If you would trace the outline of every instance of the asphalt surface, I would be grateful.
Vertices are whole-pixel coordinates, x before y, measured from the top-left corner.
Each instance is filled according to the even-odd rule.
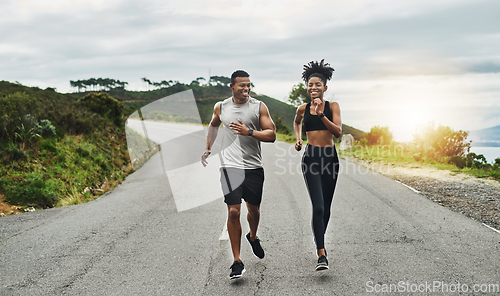
[[[232,257],[224,227],[227,209],[221,196],[184,206],[185,201],[176,198],[159,154],[153,156],[147,164],[131,175],[113,191],[87,204],[4,217],[0,218],[0,295],[354,295],[387,294],[384,289],[400,293],[470,295],[481,289],[500,294],[495,288],[500,284],[500,235],[478,223],[432,202],[393,180],[343,160],[325,243],[330,263],[329,271],[314,272],[316,257],[311,225],[311,206],[299,165],[302,153],[296,152],[290,144],[278,143],[262,145],[266,178],[258,233],[267,256],[262,260],[255,257],[246,241],[242,237],[242,258],[247,271],[241,279],[229,280]],[[196,185],[194,180],[180,184],[198,200],[214,188]],[[207,179],[218,179],[217,168],[207,169]],[[242,220],[243,234],[249,232],[243,205]],[[217,155],[209,157],[209,166],[217,166]],[[187,150],[197,153],[195,148]]]

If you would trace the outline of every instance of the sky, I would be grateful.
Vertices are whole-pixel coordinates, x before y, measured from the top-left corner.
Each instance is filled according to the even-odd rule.
[[[367,132],[374,126],[388,126],[397,141],[409,141],[430,122],[449,126],[456,130],[470,131],[500,125],[500,2],[496,0],[458,0],[378,1],[296,0],[231,0],[191,1],[149,0],[0,0],[0,79],[42,88],[54,87],[60,92],[72,92],[69,81],[92,78],[111,78],[128,82],[128,90],[146,90],[142,76],[154,81],[177,80],[187,84],[197,78],[212,75],[229,77],[234,70],[243,69],[250,73],[255,92],[286,101],[293,86],[301,82],[302,67],[310,61],[325,59],[335,70],[324,98],[339,102],[344,123]]]

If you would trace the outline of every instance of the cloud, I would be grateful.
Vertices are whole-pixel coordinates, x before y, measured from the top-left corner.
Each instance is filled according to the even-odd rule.
[[[489,61],[490,62],[486,62],[470,65],[467,69],[472,72],[485,73],[500,73],[500,63]]]

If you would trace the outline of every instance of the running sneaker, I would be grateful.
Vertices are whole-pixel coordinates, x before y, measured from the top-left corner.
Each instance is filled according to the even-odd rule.
[[[233,279],[241,277],[246,270],[245,270],[243,262],[235,261],[234,262],[230,268],[231,269],[230,278],[231,279]]]
[[[252,248],[253,254],[260,259],[264,258],[265,254],[263,248],[261,247],[260,240],[258,237],[253,241],[250,240],[250,233],[247,233],[246,238]]]
[[[316,266],[316,271],[329,269],[328,265],[328,261],[326,257],[325,256],[321,256],[318,260],[318,262]]]

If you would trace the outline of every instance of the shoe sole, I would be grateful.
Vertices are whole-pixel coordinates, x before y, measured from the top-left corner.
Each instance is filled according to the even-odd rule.
[[[230,279],[234,279],[242,277],[244,272],[247,270],[243,269],[241,274],[232,276],[231,275]]]
[[[327,270],[330,268],[327,266],[317,266],[316,269],[316,271]]]
[[[253,252],[253,248],[249,238],[246,234],[245,237],[247,241],[250,245],[252,250],[252,254],[257,258],[259,259],[263,259],[265,257],[262,257],[262,258],[258,256]]]

